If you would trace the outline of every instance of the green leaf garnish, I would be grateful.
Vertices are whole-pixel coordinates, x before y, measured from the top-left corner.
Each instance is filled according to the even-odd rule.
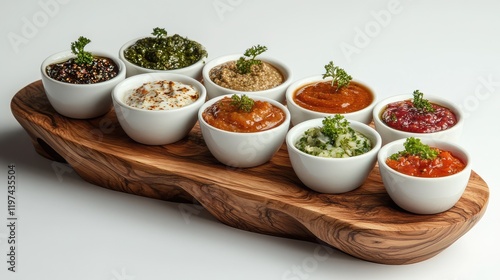
[[[250,48],[245,51],[244,56],[245,57],[241,57],[237,60],[236,65],[237,69],[240,74],[247,74],[251,72],[251,68],[253,65],[257,65],[261,64],[261,61],[256,59],[255,60],[256,56],[261,54],[267,50],[267,47],[259,45]]]
[[[410,155],[414,155],[418,156],[423,159],[429,159],[431,160],[436,158],[438,154],[438,151],[425,144],[422,143],[420,139],[412,137],[408,137],[403,145],[404,145],[405,151],[400,151],[391,155],[389,159],[396,160],[401,157],[405,157]]]
[[[418,90],[415,90],[413,93],[413,99],[412,104],[413,102],[414,107],[422,111],[427,112],[434,112],[435,109],[434,109],[432,105],[428,100],[423,98],[423,93]]]
[[[332,78],[332,86],[337,85],[336,91],[337,91],[343,87],[348,86],[350,82],[353,78],[345,72],[345,70],[334,65],[333,61],[330,61],[329,64],[328,64],[324,66],[326,71],[323,75],[323,79],[330,77]]]
[[[167,31],[163,28],[156,27],[154,28],[153,29],[152,35],[157,36],[155,37],[159,39],[162,38],[166,38],[167,36]]]
[[[352,129],[350,126],[350,124],[347,119],[343,116],[339,114],[334,115],[333,117],[329,116],[325,117],[322,122],[323,126],[321,128],[321,132],[326,136],[327,136],[334,141],[338,136],[339,135],[350,133]]]
[[[72,53],[76,55],[75,63],[80,64],[91,64],[93,60],[93,56],[90,52],[84,51],[85,46],[92,41],[86,37],[80,36],[77,41],[71,43],[71,49]]]
[[[233,94],[231,97],[232,100],[230,104],[237,107],[239,111],[240,110],[246,112],[250,112],[252,109],[254,105],[254,100],[250,98],[246,95],[241,95]]]

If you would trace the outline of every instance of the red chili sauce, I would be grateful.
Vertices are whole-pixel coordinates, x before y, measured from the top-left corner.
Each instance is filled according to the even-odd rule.
[[[284,122],[286,117],[285,113],[279,108],[268,102],[255,100],[251,111],[249,112],[239,110],[237,106],[231,104],[232,99],[228,97],[225,97],[207,108],[202,114],[203,119],[210,125],[223,130],[234,132],[255,132],[267,130],[277,126]]]
[[[294,101],[299,106],[313,111],[329,113],[348,113],[358,111],[366,107],[372,103],[374,99],[372,92],[366,87],[356,82],[351,81],[348,86],[337,91],[337,87],[331,85],[331,81],[321,81],[308,84],[298,89],[294,94]]]
[[[398,130],[415,133],[430,133],[445,130],[454,126],[457,122],[456,115],[448,108],[436,104],[430,103],[434,109],[434,112],[428,112],[415,108],[411,100],[405,100],[403,101],[395,102],[388,104],[386,108],[381,115],[381,119],[390,127]]]
[[[415,155],[401,156],[396,160],[388,158],[386,162],[389,167],[397,171],[407,175],[419,177],[442,177],[454,174],[460,172],[465,168],[465,164],[459,159],[453,156],[450,152],[441,150],[436,148],[432,148],[439,152],[437,157],[434,159],[423,159]]]

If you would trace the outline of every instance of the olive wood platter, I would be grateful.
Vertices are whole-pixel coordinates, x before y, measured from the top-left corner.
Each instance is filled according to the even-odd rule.
[[[220,164],[210,153],[204,142],[198,124],[194,127],[187,137],[173,144],[160,146],[149,146],[137,143],[130,139],[121,128],[112,108],[105,116],[88,120],[70,119],[60,115],[52,108],[46,97],[41,81],[35,81],[22,89],[12,98],[11,105],[12,113],[29,135],[36,150],[39,154],[52,160],[67,162],[83,180],[105,188],[146,197],[182,203],[199,203],[218,220],[227,225],[244,230],[270,235],[309,241],[333,247],[359,259],[384,264],[409,264],[426,260],[436,255],[452,244],[474,226],[486,212],[489,196],[489,188],[483,179],[473,171],[467,187],[462,197],[452,209],[442,213],[431,215],[416,215],[403,210],[393,203],[384,188],[377,165],[373,170],[364,184],[354,191],[342,194],[320,194],[305,187],[296,176],[291,166],[284,144],[271,161],[258,167],[243,169],[233,168]]]

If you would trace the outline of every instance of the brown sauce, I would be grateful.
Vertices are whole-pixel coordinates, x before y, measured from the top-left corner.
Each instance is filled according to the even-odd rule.
[[[237,69],[236,65],[236,61],[231,61],[217,66],[210,70],[209,75],[211,80],[218,85],[225,88],[241,91],[258,91],[270,89],[278,86],[284,82],[284,77],[278,69],[269,63],[262,61],[261,64],[252,66],[252,72],[248,74],[240,74]]]

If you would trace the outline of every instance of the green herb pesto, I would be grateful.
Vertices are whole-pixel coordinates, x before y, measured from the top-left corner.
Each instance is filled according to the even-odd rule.
[[[296,142],[295,147],[308,154],[321,157],[338,158],[352,157],[363,154],[371,150],[372,146],[371,142],[367,137],[351,128],[348,121],[341,115],[338,114],[333,117],[327,117],[322,121],[323,126],[311,128],[304,132],[304,135]]]
[[[191,65],[208,56],[207,52],[202,45],[197,42],[181,36],[177,34],[171,36],[167,36],[167,32],[163,29],[158,28],[154,28],[153,34],[157,37],[148,37],[140,39],[134,44],[124,51],[124,57],[132,63],[145,68],[156,70],[170,70],[183,68]]]

